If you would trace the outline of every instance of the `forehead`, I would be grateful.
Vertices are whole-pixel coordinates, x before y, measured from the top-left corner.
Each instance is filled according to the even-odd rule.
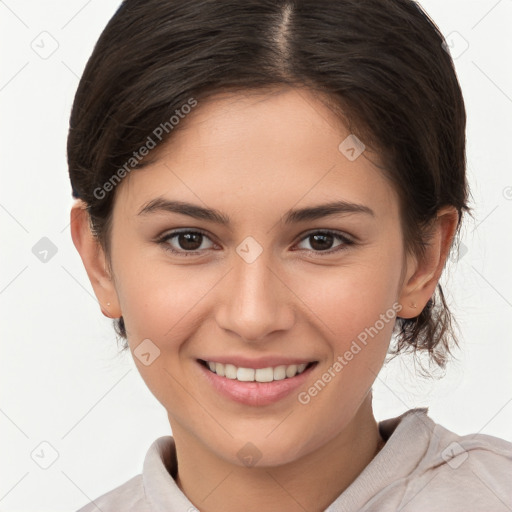
[[[370,202],[379,210],[393,212],[396,208],[397,198],[394,190],[382,172],[378,155],[367,148],[359,155],[345,151],[356,141],[340,120],[319,98],[317,94],[305,89],[282,88],[268,92],[252,91],[216,95],[198,104],[193,111],[181,120],[182,125],[158,151],[157,157],[151,165],[131,172],[118,187],[116,200],[127,214],[133,215],[137,207],[159,195],[208,204],[222,210],[224,205],[243,211],[267,209],[271,206],[291,206],[298,202],[308,204],[314,201],[338,200],[343,199],[361,203]],[[356,146],[355,150],[359,153],[363,146]]]

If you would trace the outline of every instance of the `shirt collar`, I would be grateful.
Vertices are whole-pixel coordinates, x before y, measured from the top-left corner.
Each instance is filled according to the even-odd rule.
[[[380,491],[392,483],[409,475],[421,461],[428,448],[435,424],[428,416],[426,407],[408,411],[400,416],[379,423],[379,429],[383,439],[387,441],[383,448],[348,488],[327,508],[325,512],[336,512],[348,510],[358,510]],[[143,468],[143,483],[146,497],[155,512],[192,512],[197,510],[180,489],[173,478],[177,473],[177,463],[175,442],[172,436],[163,436],[154,441],[150,447],[145,458]]]

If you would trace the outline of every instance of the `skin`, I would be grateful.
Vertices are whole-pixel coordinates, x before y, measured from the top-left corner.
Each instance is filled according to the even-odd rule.
[[[78,200],[71,211],[71,233],[104,314],[112,318],[123,316],[131,352],[146,338],[160,349],[160,355],[148,366],[133,358],[148,387],[166,409],[177,448],[179,487],[199,509],[206,512],[246,510],[323,511],[357,476],[374,457],[381,443],[371,404],[371,388],[388,350],[393,322],[389,322],[316,396],[303,406],[294,393],[266,407],[241,404],[222,396],[201,378],[196,359],[228,354],[256,357],[264,355],[292,356],[319,362],[299,391],[308,390],[349,348],[352,341],[398,302],[402,318],[416,317],[433,294],[450,247],[458,217],[454,207],[440,210],[424,259],[405,253],[401,230],[398,196],[376,165],[380,161],[368,149],[353,162],[346,158],[337,147],[350,133],[310,90],[280,89],[270,94],[220,95],[198,105],[151,165],[128,175],[116,189],[111,238],[111,266],[90,231],[85,206]],[[232,219],[230,227],[169,212],[136,215],[146,203],[159,196],[219,210]],[[370,207],[374,214],[350,213],[285,226],[281,219],[288,210],[342,199]],[[191,249],[193,256],[174,255],[164,249],[166,244],[183,253],[189,247],[177,238],[159,244],[157,237],[181,228],[201,229],[208,234]],[[331,229],[357,240],[336,253],[331,252],[343,243],[337,238],[327,239],[328,254],[309,236],[322,229]],[[249,264],[235,250],[250,235],[262,248],[261,254]],[[262,458],[252,467],[246,467],[236,454],[248,441],[258,448]]]

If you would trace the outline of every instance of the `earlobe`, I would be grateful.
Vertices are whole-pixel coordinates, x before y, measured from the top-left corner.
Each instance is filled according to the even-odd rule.
[[[89,216],[84,201],[78,200],[73,206],[70,213],[70,226],[72,239],[76,248],[79,253],[103,314],[107,317],[112,318],[119,318],[121,314],[118,298],[112,277],[109,272],[105,254],[98,241],[91,231]]]
[[[423,258],[407,257],[407,273],[402,289],[399,301],[402,306],[399,316],[403,318],[413,318],[418,316],[423,310],[434,293],[441,275],[456,231],[459,215],[454,207],[450,206],[441,209],[438,213],[431,232],[431,236],[425,249]]]

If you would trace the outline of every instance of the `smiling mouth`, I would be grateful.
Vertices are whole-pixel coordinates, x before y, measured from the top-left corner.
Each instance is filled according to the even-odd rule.
[[[200,363],[218,376],[242,382],[257,382],[266,383],[289,379],[301,374],[308,369],[317,364],[317,361],[307,363],[287,365],[282,365],[257,369],[251,368],[238,367],[232,364],[228,364],[198,359]]]

